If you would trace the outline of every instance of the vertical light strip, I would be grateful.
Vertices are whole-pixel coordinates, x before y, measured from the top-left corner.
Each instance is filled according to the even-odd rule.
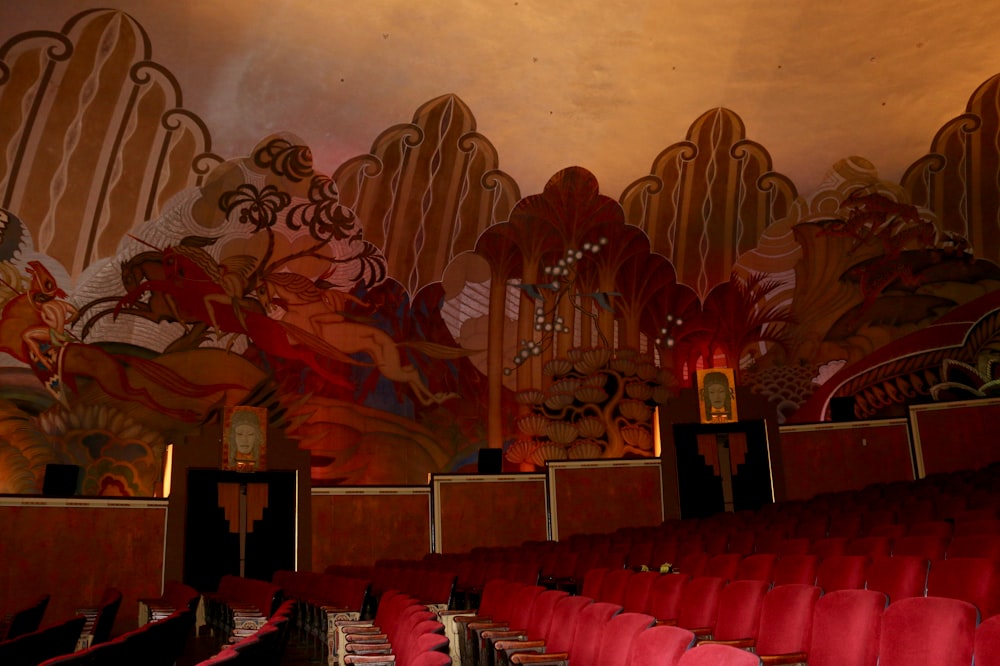
[[[163,476],[162,498],[169,498],[171,490],[172,476],[172,466],[173,444],[169,442],[166,446]]]

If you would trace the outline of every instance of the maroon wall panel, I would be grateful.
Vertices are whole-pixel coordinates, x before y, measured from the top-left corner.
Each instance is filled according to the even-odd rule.
[[[553,538],[562,540],[575,534],[608,533],[622,527],[635,527],[659,525],[664,520],[663,489],[660,459],[638,460],[550,461],[548,465],[549,498],[553,527]]]
[[[1000,400],[990,399],[914,406],[910,408],[910,419],[913,427],[918,471],[921,477],[932,474],[979,468],[995,462],[1000,462],[1000,448],[997,444],[997,425],[1000,421]]]
[[[127,501],[31,499],[8,497],[0,500],[0,612],[9,612],[26,604],[42,593],[52,594],[43,623],[47,624],[71,617],[76,609],[95,606],[107,587],[118,587],[124,595],[113,632],[117,634],[137,627],[137,599],[158,596],[162,589],[166,502],[145,500]]]
[[[462,553],[478,546],[509,546],[518,545],[527,540],[544,540],[548,538],[548,521],[546,509],[545,475],[538,474],[464,475],[446,475],[432,476],[434,511],[435,551],[445,553]]]
[[[318,572],[331,565],[370,565],[380,559],[421,559],[430,549],[430,490],[426,487],[339,487],[314,489],[312,493],[312,568]]]
[[[797,426],[781,426],[780,431],[781,469],[775,469],[774,474],[781,474],[784,480],[785,496],[775,498],[779,500],[807,499],[821,493],[860,489],[870,484],[913,480],[913,465],[908,426],[905,418],[881,421],[874,421],[814,424]]]

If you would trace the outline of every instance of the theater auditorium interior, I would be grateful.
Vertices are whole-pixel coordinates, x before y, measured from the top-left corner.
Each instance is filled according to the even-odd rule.
[[[993,33],[1000,7],[972,0],[805,3],[512,0],[505,2],[244,3],[234,0],[49,0],[0,6],[0,666],[206,665],[591,666],[1000,666],[1000,350],[1000,53]]]

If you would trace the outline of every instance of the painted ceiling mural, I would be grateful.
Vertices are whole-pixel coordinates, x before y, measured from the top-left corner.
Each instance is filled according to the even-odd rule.
[[[374,139],[370,152],[345,161],[328,175],[316,171],[309,146],[289,127],[261,138],[249,155],[213,154],[210,126],[182,106],[182,82],[152,59],[152,43],[141,25],[119,10],[92,10],[73,17],[61,32],[24,32],[0,47],[0,493],[38,493],[48,462],[80,464],[85,494],[156,495],[162,482],[165,446],[216,420],[225,405],[267,406],[272,428],[311,454],[313,484],[424,484],[428,473],[468,468],[481,447],[503,447],[507,469],[532,470],[552,459],[654,456],[654,415],[704,367],[734,367],[738,383],[766,396],[786,423],[825,420],[831,397],[855,396],[858,417],[898,416],[911,403],[995,392],[1000,287],[1000,75],[971,92],[966,112],[928,138],[931,148],[897,183],[880,180],[868,159],[850,156],[833,165],[826,181],[808,196],[774,168],[766,147],[748,137],[737,111],[714,107],[693,120],[686,136],[661,150],[648,172],[613,199],[584,165],[555,172],[541,192],[521,192],[467,105],[454,94],[431,99]]]

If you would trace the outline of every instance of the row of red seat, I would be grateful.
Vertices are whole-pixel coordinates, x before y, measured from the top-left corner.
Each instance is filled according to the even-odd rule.
[[[360,619],[362,612],[374,603],[371,582],[365,577],[332,573],[289,571],[282,570],[275,573],[271,581],[280,586],[286,599],[291,599],[297,608],[293,619],[294,634],[298,642],[312,659],[324,659],[331,664],[337,662],[337,632],[336,621]]]
[[[76,615],[70,618],[52,623],[11,639],[0,642],[0,664],[7,666],[34,666],[51,659],[72,653],[78,646],[87,618],[82,615]]]
[[[260,628],[277,609],[283,599],[281,587],[271,582],[257,580],[230,574],[221,576],[216,592],[202,592],[205,622],[212,632],[226,640],[243,632],[253,632]]]
[[[13,639],[19,636],[36,631],[40,627],[51,597],[49,593],[43,593],[30,602],[4,615],[0,620],[0,642]]]
[[[35,601],[5,617],[4,640],[0,640],[0,664],[28,664],[32,666],[70,654],[79,648],[96,647],[109,641],[111,633],[122,599],[122,591],[113,587],[108,587],[95,607],[78,609],[72,617],[44,626],[43,621],[50,599],[50,594],[41,594]]]
[[[167,581],[162,596],[155,599],[141,600],[141,606],[147,610],[146,619],[138,628],[110,639],[111,627],[121,602],[121,594],[116,588],[108,588],[96,610],[94,622],[95,632],[89,645],[77,651],[64,654],[44,662],[44,666],[101,666],[107,664],[148,664],[152,666],[172,666],[184,651],[187,639],[195,623],[196,611],[200,596],[193,588],[175,581]]]
[[[755,652],[745,663],[756,664],[759,655],[768,663],[808,663],[812,666],[971,666],[992,666],[1000,663],[1000,615],[980,624],[975,606],[961,600],[939,597],[915,597],[888,604],[885,594],[872,590],[841,590],[824,594],[817,586],[789,584],[771,588],[763,581],[741,581],[724,586],[726,601],[718,605],[712,624],[688,627],[659,620],[651,614],[626,610],[622,605],[555,590],[503,581],[490,581],[476,615],[455,617],[460,639],[459,662],[465,666],[550,663],[609,664],[628,666],[744,663],[735,648]],[[545,657],[523,656],[525,651],[544,653]],[[714,642],[730,649],[703,647]]]
[[[377,610],[372,620],[341,620],[337,622],[341,645],[338,649],[340,663],[345,666],[378,664],[388,666],[444,666],[452,662],[448,652],[449,640],[444,634],[444,625],[437,619],[437,615],[417,599],[398,590],[387,590],[379,599]]]
[[[798,556],[787,556],[796,560],[793,567],[781,568],[784,558],[771,559],[771,555],[752,555],[744,558],[736,569],[721,575],[660,574],[652,571],[636,572],[626,569],[592,569],[585,577],[581,592],[585,596],[622,605],[626,610],[649,613],[662,620],[677,619],[682,613],[711,615],[719,603],[719,595],[726,582],[755,580],[768,587],[792,584],[812,585],[826,592],[847,589],[870,589],[884,593],[890,601],[919,596],[939,596],[959,599],[975,605],[984,618],[1000,614],[1000,567],[996,560],[984,558],[957,558],[949,560],[934,560],[905,556],[868,558],[864,556],[834,556],[814,566],[799,567]]]
[[[370,581],[372,597],[378,598],[388,589],[405,592],[429,606],[448,606],[455,591],[457,572],[453,569],[428,566],[428,562],[424,560],[382,559],[369,566],[349,566],[331,565],[324,568],[324,573],[363,579]]]
[[[264,624],[247,634],[239,637],[226,644],[221,650],[207,659],[198,662],[197,666],[280,666],[290,635],[295,608],[295,601],[287,600],[280,603]]]
[[[166,616],[147,623],[104,642],[97,643],[79,651],[67,653],[44,662],[41,666],[102,666],[110,664],[142,664],[150,666],[173,666],[182,654],[195,622],[195,611],[185,606]]]

